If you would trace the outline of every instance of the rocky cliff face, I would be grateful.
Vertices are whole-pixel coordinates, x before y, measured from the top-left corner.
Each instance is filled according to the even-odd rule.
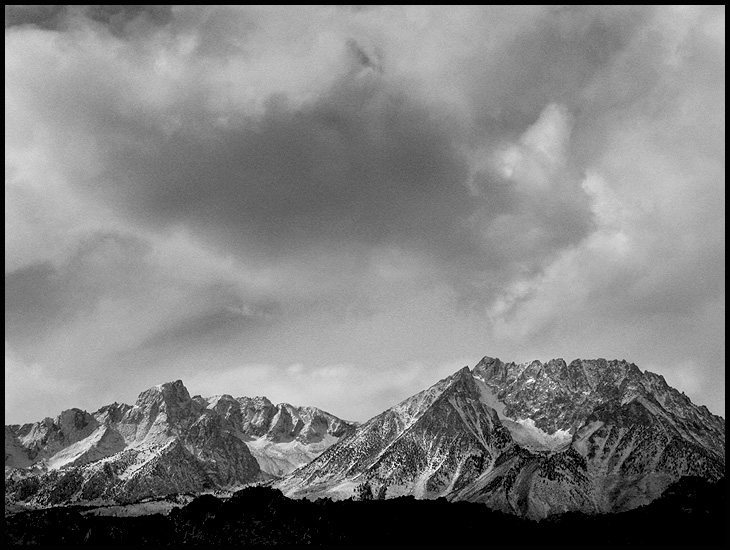
[[[554,359],[544,364],[538,361],[522,364],[504,363],[497,359],[485,357],[474,368],[473,375],[482,381],[496,396],[496,407],[503,406],[503,416],[509,419],[529,420],[543,432],[553,436],[558,431],[575,432],[596,409],[610,403],[627,403],[633,400],[647,404],[650,414],[664,419],[685,440],[699,444],[717,456],[724,457],[725,440],[723,419],[713,414],[705,407],[694,405],[687,396],[668,385],[662,376],[647,371],[642,373],[636,365],[623,361],[599,359],[593,360],[576,360],[567,365],[563,359]]]
[[[264,472],[274,476],[282,476],[307,463],[354,429],[354,424],[345,421],[315,407],[299,407],[284,403],[275,405],[265,397],[244,397],[234,398],[228,394],[209,398],[195,397],[198,402],[222,415],[233,424]]]
[[[186,492],[199,493],[209,489],[235,487],[270,478],[270,474],[286,473],[309,461],[351,428],[350,424],[315,408],[274,405],[264,398],[198,397],[192,398],[180,380],[151,388],[141,393],[134,406],[116,403],[103,407],[92,414],[76,409],[65,411],[56,418],[30,424],[6,426],[5,433],[6,500],[51,504],[79,501],[108,500],[127,502],[150,496]]]
[[[302,469],[294,472],[276,485],[290,496],[316,496],[349,497],[357,484],[367,481],[373,486],[388,485],[388,495],[411,494],[421,498],[444,496],[450,499],[484,502],[495,509],[535,518],[570,510],[590,513],[620,511],[648,503],[658,497],[666,487],[683,476],[698,476],[713,481],[724,475],[725,421],[666,384],[663,378],[624,361],[577,360],[567,364],[562,359],[516,364],[485,357],[470,371],[467,367],[367,422]]]

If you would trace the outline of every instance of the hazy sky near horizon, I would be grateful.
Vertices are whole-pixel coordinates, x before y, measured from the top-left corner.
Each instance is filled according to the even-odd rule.
[[[192,394],[265,395],[274,401],[318,406],[344,418],[362,421],[485,355],[516,361],[605,357],[623,359],[665,376],[668,382],[717,414],[725,415],[725,7],[401,7],[200,7],[15,7],[5,7],[5,423],[33,421],[74,406],[92,410],[112,401],[132,402],[147,387],[180,377]]]

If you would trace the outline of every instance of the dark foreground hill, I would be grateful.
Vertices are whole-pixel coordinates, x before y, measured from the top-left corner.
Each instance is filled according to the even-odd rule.
[[[173,509],[167,516],[111,517],[84,515],[82,507],[63,507],[19,513],[6,518],[6,543],[13,545],[149,545],[164,546],[184,544],[203,545],[388,545],[445,546],[472,545],[481,547],[538,545],[571,546],[609,545],[656,546],[718,546],[726,544],[726,479],[713,483],[697,478],[682,478],[652,504],[623,513],[591,516],[578,513],[568,513],[538,522],[489,510],[484,504],[438,500],[417,500],[412,497],[366,501],[294,500],[284,497],[280,491],[266,487],[249,487],[224,500],[208,495],[198,497],[182,508]]]

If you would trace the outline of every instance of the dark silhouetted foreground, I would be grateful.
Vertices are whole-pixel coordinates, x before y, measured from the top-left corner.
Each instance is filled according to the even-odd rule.
[[[202,496],[164,516],[159,514],[139,517],[104,517],[80,514],[81,508],[58,508],[20,513],[6,518],[6,542],[13,544],[56,545],[64,544],[83,545],[166,545],[189,544],[218,545],[306,544],[329,545],[429,545],[452,546],[460,545],[493,546],[549,545],[570,546],[608,545],[697,546],[725,544],[727,514],[724,479],[713,485],[698,478],[683,478],[651,505],[619,514],[596,516],[568,513],[538,523],[492,511],[479,504],[462,502],[450,503],[443,499],[428,501],[407,497],[385,500],[349,501],[312,501],[287,499],[279,491],[264,487],[246,488],[225,501],[212,496]]]

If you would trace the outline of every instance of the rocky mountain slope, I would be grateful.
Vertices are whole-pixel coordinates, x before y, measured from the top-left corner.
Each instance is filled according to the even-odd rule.
[[[265,398],[236,398],[226,395],[211,398],[191,397],[180,380],[151,388],[141,393],[134,406],[116,403],[103,407],[92,414],[78,409],[65,410],[55,419],[47,418],[39,422],[5,427],[5,463],[6,501],[28,501],[39,504],[51,504],[75,501],[108,501],[127,502],[150,496],[187,492],[198,493],[210,489],[235,487],[286,473],[307,462],[354,427],[350,424],[314,407],[296,407],[286,404],[274,405]]]
[[[299,496],[322,493],[331,496],[350,496],[358,479],[364,477],[379,485],[387,482],[391,496],[399,494],[413,494],[420,498],[435,497],[468,485],[502,453],[511,443],[509,432],[502,426],[494,410],[483,403],[479,389],[467,367],[370,420],[310,463],[287,478],[279,487],[290,495]]]
[[[624,361],[577,360],[567,364],[561,359],[517,364],[486,357],[470,371],[467,367],[368,421],[311,462],[275,484],[290,497],[330,496],[336,498],[350,497],[355,486],[366,481],[376,490],[385,483],[389,497],[408,493],[420,498],[440,497],[488,503],[491,508],[538,519],[562,511],[611,512],[629,509],[653,501],[672,483],[684,476],[696,476],[713,481],[724,476],[725,421],[666,384],[663,378]]]
[[[228,395],[222,395],[208,398],[194,397],[196,401],[222,415],[234,425],[236,431],[247,444],[251,452],[264,472],[277,476],[286,474],[307,463],[346,434],[354,429],[354,424],[340,419],[329,413],[314,407],[299,407],[284,403],[275,405],[265,397],[244,397],[234,398]]]

